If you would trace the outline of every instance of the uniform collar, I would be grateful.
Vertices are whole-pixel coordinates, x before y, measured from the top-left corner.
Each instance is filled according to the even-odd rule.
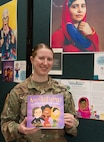
[[[41,88],[45,88],[46,90],[51,89],[55,89],[53,81],[54,83],[54,81],[49,75],[48,77],[48,81],[42,82],[37,82],[33,81],[32,76],[31,74],[29,78],[30,78],[30,80],[28,84],[28,88],[31,89],[35,88],[36,90],[40,90]]]

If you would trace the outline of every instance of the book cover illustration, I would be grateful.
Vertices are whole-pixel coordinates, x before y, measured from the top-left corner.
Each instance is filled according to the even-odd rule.
[[[28,96],[27,113],[28,120],[27,121],[27,127],[40,127],[42,129],[62,129],[64,126],[64,104],[63,95],[61,94],[57,94],[53,95],[30,95]]]
[[[3,81],[8,82],[17,82],[18,83],[24,81],[26,78],[26,61],[3,61],[2,64],[3,66],[2,71],[2,75]]]
[[[24,81],[26,78],[26,61],[15,61],[14,64],[14,82],[18,82],[17,83]]]
[[[2,75],[3,81],[9,82],[13,82],[14,70],[14,61],[4,61],[3,64],[2,72],[4,73]]]

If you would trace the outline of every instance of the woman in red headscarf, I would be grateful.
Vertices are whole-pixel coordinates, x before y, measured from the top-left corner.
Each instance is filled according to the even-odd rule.
[[[92,29],[89,24],[86,21],[86,0],[65,0],[65,2],[63,6],[62,18],[62,22],[61,27],[52,34],[52,42],[51,44],[52,48],[63,48],[63,51],[66,52],[95,52],[99,51],[99,42],[98,37],[93,27]]]

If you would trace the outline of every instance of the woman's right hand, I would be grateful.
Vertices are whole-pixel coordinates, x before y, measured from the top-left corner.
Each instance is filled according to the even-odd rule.
[[[87,22],[82,22],[84,21],[80,22],[79,26],[78,27],[78,28],[85,36],[90,35],[92,34],[92,30],[90,26]]]
[[[27,121],[27,117],[25,117],[25,118],[18,126],[18,131],[23,134],[27,135],[35,133],[41,129],[37,128],[28,128],[26,127]]]

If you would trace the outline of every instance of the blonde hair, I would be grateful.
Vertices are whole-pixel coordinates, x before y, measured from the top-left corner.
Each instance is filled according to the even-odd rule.
[[[38,44],[33,48],[32,53],[32,54],[33,59],[36,55],[38,50],[39,49],[45,48],[51,50],[53,54],[53,52],[52,48],[51,48],[47,45],[44,43],[40,43]]]

